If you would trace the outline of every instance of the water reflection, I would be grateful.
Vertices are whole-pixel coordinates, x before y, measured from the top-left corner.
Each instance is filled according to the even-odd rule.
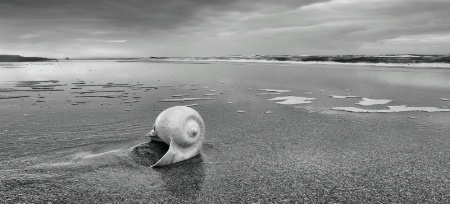
[[[0,63],[0,68],[25,68],[22,66],[20,65],[22,64],[14,63]]]
[[[400,86],[422,87],[443,88],[450,88],[450,75],[449,71],[443,70],[439,72],[425,72],[427,71],[420,72],[384,71],[375,72],[375,71],[369,73],[365,72],[356,72],[358,78],[363,78],[378,82],[385,84]]]

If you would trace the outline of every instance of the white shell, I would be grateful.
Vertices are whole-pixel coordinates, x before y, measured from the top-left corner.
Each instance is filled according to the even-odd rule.
[[[205,138],[205,126],[203,120],[197,111],[189,107],[183,106],[176,106],[167,109],[160,113],[156,119],[152,130],[148,135],[152,140],[164,142],[170,145],[169,149],[165,155],[155,164],[151,167],[162,166],[185,160],[193,157],[199,154]]]

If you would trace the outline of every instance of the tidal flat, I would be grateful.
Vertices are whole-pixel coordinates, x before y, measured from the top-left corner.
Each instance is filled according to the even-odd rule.
[[[62,60],[58,62],[29,62],[0,64],[0,200],[7,203],[37,203],[44,202],[85,203],[125,203],[130,202],[159,203],[163,202],[200,203],[272,202],[327,203],[446,203],[450,202],[450,108],[450,88],[450,69],[344,65],[231,63],[217,62],[203,64],[159,62],[118,62],[111,60]],[[206,140],[200,155],[182,162],[159,168],[150,167],[168,148],[150,141],[145,135],[151,131],[154,120],[162,110],[178,105],[190,106],[199,112],[206,124]],[[393,107],[404,107],[401,112],[389,111]]]

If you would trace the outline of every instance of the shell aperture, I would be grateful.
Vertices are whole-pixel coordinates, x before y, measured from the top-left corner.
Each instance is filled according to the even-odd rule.
[[[176,106],[167,109],[160,113],[156,119],[152,130],[148,135],[152,140],[162,142],[169,144],[169,149],[163,157],[156,163],[152,167],[168,165],[191,158],[199,154],[205,138],[205,126],[203,120],[197,111],[189,107],[183,106]]]

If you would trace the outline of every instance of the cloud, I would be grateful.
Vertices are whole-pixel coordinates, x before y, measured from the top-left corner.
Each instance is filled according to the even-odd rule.
[[[127,40],[109,40],[105,42],[116,43],[123,43],[129,41]]]
[[[39,36],[35,34],[22,34],[24,35],[20,35],[18,38],[24,39],[28,39],[33,38]]]
[[[285,50],[293,53],[314,54],[370,54],[369,50],[364,49],[365,44],[377,44],[381,48],[385,42],[405,36],[449,36],[450,32],[450,13],[446,11],[450,6],[450,1],[423,1],[413,0],[409,1],[395,0],[373,0],[364,2],[353,0],[335,0],[335,1],[313,4],[285,12],[268,15],[262,15],[246,19],[237,26],[227,28],[226,32],[233,32],[251,36],[248,41],[259,41],[260,52],[280,51]],[[442,49],[435,49],[431,52],[448,53],[447,49],[432,37],[428,37],[420,39],[421,45],[416,40],[415,47],[424,48],[420,46],[438,47]],[[406,46],[402,49],[396,48],[394,52],[411,52],[410,46]],[[391,53],[392,47],[386,45],[385,53]]]
[[[429,35],[419,35],[401,36],[396,38],[384,40],[383,43],[388,44],[401,44],[420,43],[450,43],[450,35],[438,35],[433,34]]]
[[[117,54],[146,56],[155,55],[215,55],[238,54],[363,54],[402,53],[409,53],[416,48],[422,52],[448,53],[446,36],[450,36],[450,0],[367,0],[363,2],[358,0],[290,0],[282,1],[260,0],[220,0],[216,1],[202,0],[167,1],[147,0],[39,0],[1,0],[0,5],[0,22],[2,26],[0,33],[0,43],[4,50],[35,52],[37,54],[52,54],[54,50],[75,50],[67,54],[83,56],[87,53],[100,55]],[[71,45],[76,45],[81,49],[72,49]],[[86,49],[96,50],[90,53]]]

